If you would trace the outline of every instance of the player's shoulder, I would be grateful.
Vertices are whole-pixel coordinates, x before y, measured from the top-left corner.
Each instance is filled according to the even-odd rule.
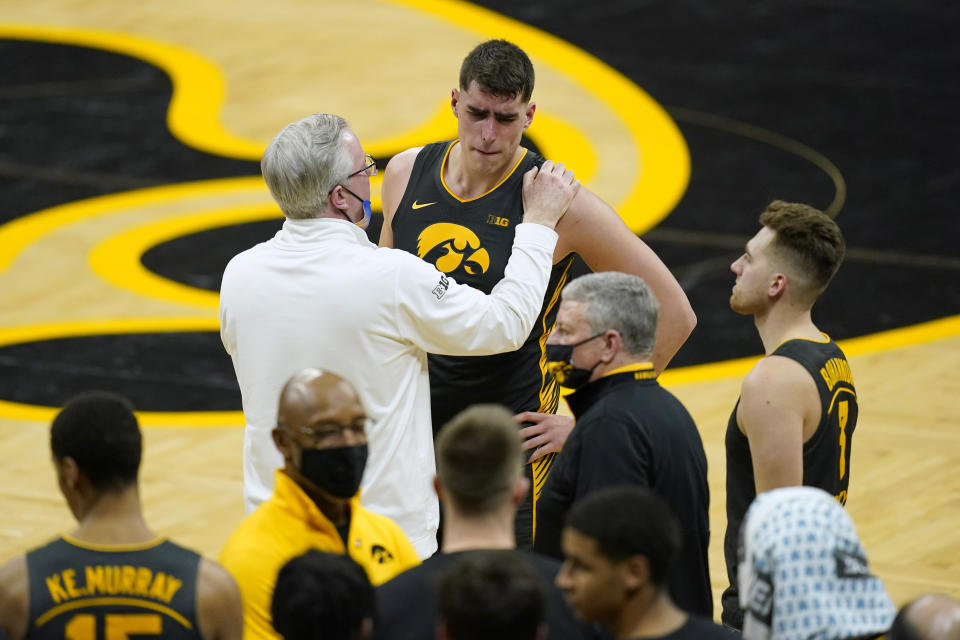
[[[424,146],[410,148],[395,155],[390,159],[386,167],[386,176],[392,176],[402,174],[408,174],[411,172],[417,157]]]
[[[771,354],[762,358],[755,364],[744,378],[742,385],[741,394],[775,393],[782,389],[792,387],[810,380],[809,372],[798,362],[791,358],[780,355]]]
[[[202,595],[213,595],[228,596],[238,592],[235,579],[222,565],[215,561],[201,556],[199,564],[197,579],[197,590]]]

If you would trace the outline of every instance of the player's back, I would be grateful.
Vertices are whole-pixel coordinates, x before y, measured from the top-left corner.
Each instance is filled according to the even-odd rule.
[[[64,536],[26,555],[29,586],[29,618],[26,638],[44,640],[95,640],[99,638],[110,640],[125,640],[130,636],[150,636],[168,639],[195,639],[201,637],[196,617],[196,595],[200,556],[163,538],[142,544],[109,546],[89,545]]]

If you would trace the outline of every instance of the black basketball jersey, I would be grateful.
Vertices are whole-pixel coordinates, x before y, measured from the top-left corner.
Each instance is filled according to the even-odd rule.
[[[792,359],[802,365],[812,376],[817,386],[821,404],[821,418],[816,431],[803,445],[803,485],[821,488],[835,497],[841,504],[845,504],[849,484],[851,443],[858,416],[858,403],[850,368],[843,352],[832,340],[821,342],[803,339],[785,341],[771,354]],[[727,500],[726,504],[727,526],[724,542],[724,553],[731,587],[723,594],[723,622],[739,627],[741,619],[737,612],[735,584],[737,572],[739,532],[748,507],[756,496],[754,472],[748,438],[740,431],[737,422],[739,399],[728,422],[725,440],[727,463],[726,482]]]
[[[512,247],[516,225],[522,221],[522,175],[532,167],[542,165],[544,159],[528,149],[508,175],[490,191],[476,198],[464,200],[453,194],[444,183],[442,173],[454,141],[429,144],[418,153],[405,193],[392,219],[394,246],[419,256],[456,280],[488,294],[502,278]],[[428,355],[434,432],[460,411],[475,403],[500,403],[514,412],[531,411],[555,412],[559,396],[558,385],[546,371],[545,340],[555,321],[560,294],[573,258],[573,253],[554,265],[539,317],[526,341],[516,352],[474,357]]]
[[[164,539],[139,545],[95,546],[60,538],[26,555],[29,581],[29,625],[26,638],[41,640],[124,640],[132,636],[195,640],[200,637],[196,616],[196,585],[200,559],[198,554]]]

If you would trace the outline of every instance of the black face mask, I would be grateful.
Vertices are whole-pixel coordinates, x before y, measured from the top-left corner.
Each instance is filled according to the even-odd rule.
[[[548,370],[553,374],[559,384],[569,389],[577,389],[588,383],[593,371],[600,364],[600,360],[588,369],[575,367],[572,362],[574,348],[604,335],[605,331],[574,344],[546,344],[546,354]]]
[[[353,497],[359,489],[368,454],[367,444],[319,449],[302,449],[299,473],[329,494],[340,499],[347,499]]]

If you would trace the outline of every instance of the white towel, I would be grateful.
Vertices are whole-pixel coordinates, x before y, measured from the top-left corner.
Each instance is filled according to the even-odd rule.
[[[866,555],[851,519],[842,505],[826,492],[812,487],[791,487],[768,491],[758,496],[748,510],[741,530],[740,559],[738,574],[740,605],[745,611],[743,637],[747,640],[829,640],[861,637],[886,632],[893,620],[896,610],[881,580],[870,574]]]

